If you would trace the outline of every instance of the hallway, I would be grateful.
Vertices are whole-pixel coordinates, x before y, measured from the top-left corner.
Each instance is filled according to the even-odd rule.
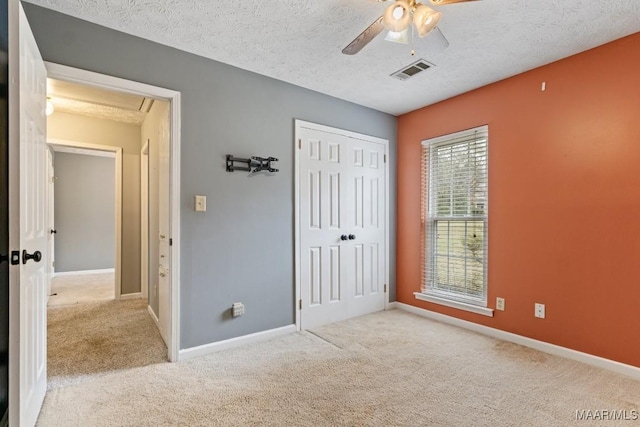
[[[99,274],[63,276],[53,277],[51,285],[51,295],[48,302],[48,307],[69,305],[102,301],[114,299],[114,273],[103,273]]]
[[[104,292],[99,292],[100,286],[95,286],[84,295],[79,291],[83,277],[90,279],[89,284],[96,284],[95,276],[56,277],[54,289],[66,291],[57,296],[70,304],[64,305],[50,304],[48,311],[47,349],[48,389],[53,389],[76,383],[108,373],[143,366],[167,362],[167,350],[155,324],[148,312],[146,299],[139,299],[117,301],[113,299],[113,286],[111,281],[111,299],[105,299]],[[50,301],[57,297],[52,295]]]

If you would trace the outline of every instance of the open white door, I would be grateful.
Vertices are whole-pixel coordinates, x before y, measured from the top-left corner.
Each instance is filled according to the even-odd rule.
[[[46,70],[22,7],[18,1],[12,0],[9,4],[9,55],[10,59],[9,80],[9,144],[10,160],[9,164],[10,206],[10,245],[12,252],[12,265],[10,271],[10,334],[9,423],[13,426],[31,426],[35,424],[46,392],[46,325],[47,257],[46,156],[46,121],[45,114],[46,92]]]
[[[140,174],[141,194],[141,215],[140,220],[141,240],[140,244],[141,250],[141,286],[142,298],[148,300],[149,274],[149,140],[148,138],[141,150]]]
[[[161,122],[158,130],[159,174],[159,237],[159,250],[158,311],[159,327],[160,333],[168,348],[172,347],[171,336],[171,302],[170,283],[171,251],[170,196],[171,167],[170,160],[170,122],[169,109],[167,109],[164,118]]]

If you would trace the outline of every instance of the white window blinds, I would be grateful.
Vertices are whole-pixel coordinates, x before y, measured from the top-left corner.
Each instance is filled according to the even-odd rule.
[[[488,179],[487,160],[488,126],[473,129],[429,140],[423,142],[423,235],[424,239],[423,256],[424,263],[423,292],[445,298],[480,305],[486,305],[487,228],[488,210]]]

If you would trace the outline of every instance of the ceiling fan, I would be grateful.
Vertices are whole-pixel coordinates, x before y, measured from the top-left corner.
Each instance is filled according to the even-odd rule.
[[[385,29],[389,30],[386,40],[404,43],[408,43],[408,32],[412,22],[419,37],[424,37],[436,29],[439,33],[437,27],[442,16],[441,12],[432,9],[426,5],[416,0],[395,0],[392,4],[385,9],[384,14],[377,19],[349,44],[342,51],[343,54],[350,55],[356,54]],[[458,3],[469,2],[478,0],[427,0],[432,4],[437,6]],[[448,47],[448,44],[443,35],[442,38]],[[385,2],[388,0],[376,0],[379,2]]]

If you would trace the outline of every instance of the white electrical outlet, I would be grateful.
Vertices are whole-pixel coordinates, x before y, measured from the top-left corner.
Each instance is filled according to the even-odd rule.
[[[545,305],[540,303],[535,303],[535,310],[534,314],[536,318],[540,318],[544,319],[545,317]]]
[[[195,211],[199,212],[203,212],[206,211],[206,196],[199,195],[195,195]]]
[[[497,297],[496,300],[496,309],[502,311],[506,310],[505,309],[505,299],[500,297]]]
[[[244,313],[244,305],[241,303],[234,303],[232,306],[232,315],[233,317],[237,317],[243,315]]]

